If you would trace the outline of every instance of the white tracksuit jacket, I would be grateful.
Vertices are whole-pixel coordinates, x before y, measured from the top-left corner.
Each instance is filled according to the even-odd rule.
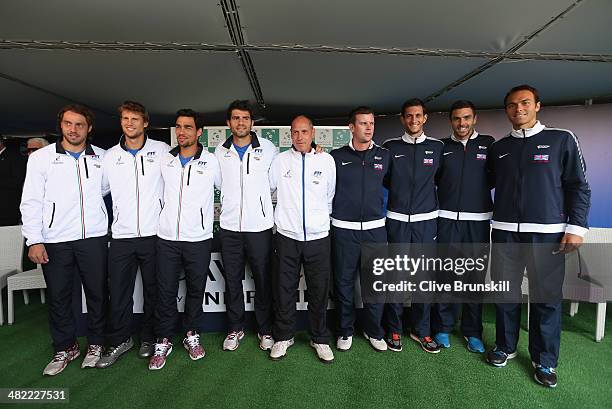
[[[221,185],[219,165],[215,156],[204,149],[199,144],[199,151],[183,168],[179,158],[179,147],[175,147],[162,158],[161,171],[164,182],[164,206],[160,215],[159,226],[157,235],[164,240],[193,242],[206,240],[212,238],[213,234],[214,208],[214,187]]]
[[[224,229],[236,232],[260,232],[272,228],[274,223],[268,172],[273,159],[278,153],[276,146],[267,139],[260,138],[252,131],[252,142],[241,161],[239,156],[233,145],[231,136],[216,148],[215,155],[219,163],[222,175],[220,227]]]
[[[275,221],[278,233],[297,241],[308,241],[320,239],[328,236],[330,227],[330,216],[336,183],[336,167],[333,157],[326,152],[318,153],[313,149],[308,153],[304,154],[292,149],[279,154],[274,160],[270,170],[270,187],[277,190],[277,203],[275,211]]]
[[[157,234],[160,213],[163,207],[163,179],[161,173],[161,164],[170,149],[166,143],[145,137],[145,143],[135,156],[128,152],[123,135],[119,144],[109,149],[106,153],[104,159],[104,175],[110,186],[113,203],[113,212],[112,235],[115,239],[131,238],[152,236]]]
[[[103,170],[102,166],[105,150],[89,144],[77,161],[67,153],[59,141],[33,152],[28,159],[27,170],[20,208],[23,223],[22,230],[28,246],[40,243],[56,243],[103,236],[108,233],[108,218],[103,197],[109,190],[107,185],[103,186]]]

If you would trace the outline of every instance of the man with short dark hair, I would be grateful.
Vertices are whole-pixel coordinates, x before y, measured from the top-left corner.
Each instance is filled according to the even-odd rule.
[[[382,146],[391,152],[393,160],[392,172],[388,178],[389,197],[386,226],[389,243],[423,243],[432,245],[436,243],[438,208],[434,178],[442,157],[443,143],[424,134],[423,127],[427,120],[427,111],[425,105],[421,100],[415,98],[406,101],[401,107],[400,120],[406,132],[400,137],[387,140]],[[430,319],[430,303],[411,302],[411,318],[412,326],[410,337],[418,343],[424,351],[431,353],[439,353],[439,345],[431,338]],[[402,351],[401,341],[403,304],[389,303],[386,306],[389,319],[386,342],[392,351]]]
[[[386,243],[385,217],[382,205],[384,198],[383,181],[390,169],[392,159],[389,151],[375,144],[373,140],[375,119],[372,109],[368,107],[358,107],[351,112],[349,118],[349,126],[352,136],[347,146],[336,149],[330,152],[336,163],[336,188],[331,215],[335,305],[338,317],[339,331],[336,346],[339,351],[347,351],[351,348],[354,333],[355,311],[353,302],[355,281],[360,271],[362,254],[361,249],[362,243]],[[382,325],[384,303],[364,303],[363,314],[364,335],[375,351],[387,351],[387,345],[384,340],[384,330]]]
[[[181,109],[176,114],[175,126],[178,145],[162,158],[161,170],[164,181],[164,205],[159,219],[157,251],[159,299],[155,314],[157,321],[155,350],[149,361],[149,370],[158,370],[164,367],[167,359],[173,349],[172,338],[178,315],[176,302],[179,286],[180,273],[184,271],[186,288],[185,309],[183,319],[183,328],[185,335],[182,343],[192,361],[199,360],[205,356],[205,351],[200,341],[199,328],[203,314],[202,306],[209,267],[213,233],[214,205],[214,187],[220,185],[220,172],[217,160],[214,155],[205,150],[198,140],[202,133],[202,124],[199,114],[190,109]]]
[[[545,127],[536,118],[541,106],[537,90],[529,85],[521,85],[510,90],[504,100],[506,114],[513,128],[511,133],[492,145],[488,158],[494,180],[495,196],[492,223],[492,254],[491,271],[492,279],[509,279],[512,292],[508,301],[496,304],[496,345],[487,355],[488,362],[497,367],[504,367],[508,360],[516,357],[521,313],[521,283],[526,268],[530,286],[531,310],[529,326],[529,352],[535,369],[534,378],[540,385],[554,388],[557,384],[556,368],[558,361],[561,331],[561,305],[564,276],[564,255],[580,246],[587,231],[591,192],[586,177],[586,167],[576,136],[569,130]]]
[[[475,130],[477,116],[473,102],[460,100],[452,104],[449,115],[452,131],[450,137],[443,139],[444,147],[441,164],[436,176],[437,192],[440,209],[437,228],[437,241],[448,254],[439,254],[440,257],[446,256],[469,257],[473,259],[487,255],[489,250],[490,222],[493,207],[489,183],[489,175],[486,165],[489,150],[494,141],[492,136],[480,134]],[[461,332],[467,343],[467,350],[480,353],[485,352],[482,340],[482,302],[465,302],[462,309]],[[450,348],[449,335],[458,319],[461,304],[445,302],[436,304],[432,308],[432,322],[435,342],[443,348]],[[486,269],[479,276],[474,272],[462,274],[463,281],[483,282]],[[449,280],[460,277],[444,277]],[[471,294],[461,294],[466,297]]]
[[[154,312],[157,300],[156,257],[157,230],[160,212],[163,207],[163,181],[161,173],[161,162],[170,147],[165,143],[151,139],[146,133],[149,122],[148,112],[142,104],[134,101],[125,101],[118,109],[123,132],[117,145],[108,150],[104,159],[104,174],[110,185],[113,207],[112,237],[109,250],[109,274],[110,314],[108,321],[107,348],[97,364],[97,368],[105,368],[115,363],[119,357],[133,347],[131,333],[133,310],[133,295],[138,269],[142,279],[143,317],[141,327],[139,357],[148,358],[153,354],[154,336]]]
[[[57,142],[33,153],[28,160],[27,171],[20,208],[23,216],[23,234],[29,247],[28,254],[31,261],[42,266],[47,286],[49,321],[55,354],[52,360],[43,371],[43,375],[56,375],[63,371],[69,362],[77,358],[80,354],[72,305],[75,271],[79,273],[83,286],[87,303],[88,337],[89,346],[81,367],[94,367],[99,359],[104,341],[105,311],[107,295],[106,280],[108,220],[102,194],[108,193],[108,187],[103,185],[103,175],[102,162],[105,151],[88,143],[87,138],[93,127],[94,115],[88,108],[78,105],[67,105],[58,113],[58,124],[62,136]]]
[[[270,260],[272,244],[273,211],[268,174],[273,159],[278,153],[277,147],[271,142],[263,138],[259,138],[252,130],[254,124],[252,111],[248,101],[236,100],[230,104],[227,110],[227,123],[232,135],[216,147],[215,155],[219,163],[222,174],[220,228],[221,249],[226,293],[225,301],[229,326],[228,332],[223,344],[223,350],[235,351],[244,337],[245,312],[243,284],[246,263],[249,263],[255,284],[255,295],[254,308],[261,350],[270,350],[274,343],[272,336],[272,302]]]

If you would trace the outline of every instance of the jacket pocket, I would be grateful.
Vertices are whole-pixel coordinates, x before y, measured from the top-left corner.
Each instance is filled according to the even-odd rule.
[[[200,209],[201,219],[201,226],[203,230],[205,230],[204,221],[203,211],[201,207]]]
[[[57,203],[53,202],[52,211],[50,222],[48,228],[51,228],[53,224],[54,220],[55,213],[56,209],[56,204]]]

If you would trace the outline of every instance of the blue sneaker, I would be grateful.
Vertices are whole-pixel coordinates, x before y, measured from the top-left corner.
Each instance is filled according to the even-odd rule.
[[[441,333],[437,333],[434,337],[435,342],[439,345],[444,348],[450,348],[451,344],[450,346],[449,334],[447,333],[439,332]]]
[[[476,353],[483,353],[485,352],[485,348],[483,343],[482,340],[476,337],[464,337],[467,342],[467,347],[468,351]]]

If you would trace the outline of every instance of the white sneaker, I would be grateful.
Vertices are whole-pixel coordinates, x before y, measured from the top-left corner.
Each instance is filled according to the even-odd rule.
[[[343,352],[346,351],[350,350],[352,346],[352,336],[344,336],[342,337],[338,337],[336,346],[338,350]]]
[[[101,345],[89,345],[86,355],[81,365],[81,368],[91,368],[95,367],[101,356],[103,348]]]
[[[366,332],[364,332],[364,337],[368,340],[370,344],[376,351],[381,352],[386,351],[388,348],[386,342],[382,339],[376,339],[368,336]]]
[[[279,360],[286,356],[287,349],[294,344],[294,339],[292,338],[288,340],[278,341],[274,343],[270,353],[270,358],[273,360]]]
[[[260,349],[264,351],[271,350],[274,344],[274,340],[272,336],[270,335],[263,335],[258,334],[258,339],[260,340],[259,347]]]
[[[318,344],[311,341],[310,344],[312,348],[314,348],[320,361],[324,363],[329,364],[334,361],[334,356],[332,351],[328,344]]]
[[[242,330],[240,331],[233,331],[227,334],[227,335],[223,343],[223,350],[227,350],[232,351],[236,350],[239,346],[240,345],[240,341],[244,338],[245,334]]]
[[[80,354],[78,342],[71,347],[62,351],[56,352],[51,362],[45,367],[43,371],[43,375],[48,375],[52,376],[61,373],[71,361],[77,358]]]

